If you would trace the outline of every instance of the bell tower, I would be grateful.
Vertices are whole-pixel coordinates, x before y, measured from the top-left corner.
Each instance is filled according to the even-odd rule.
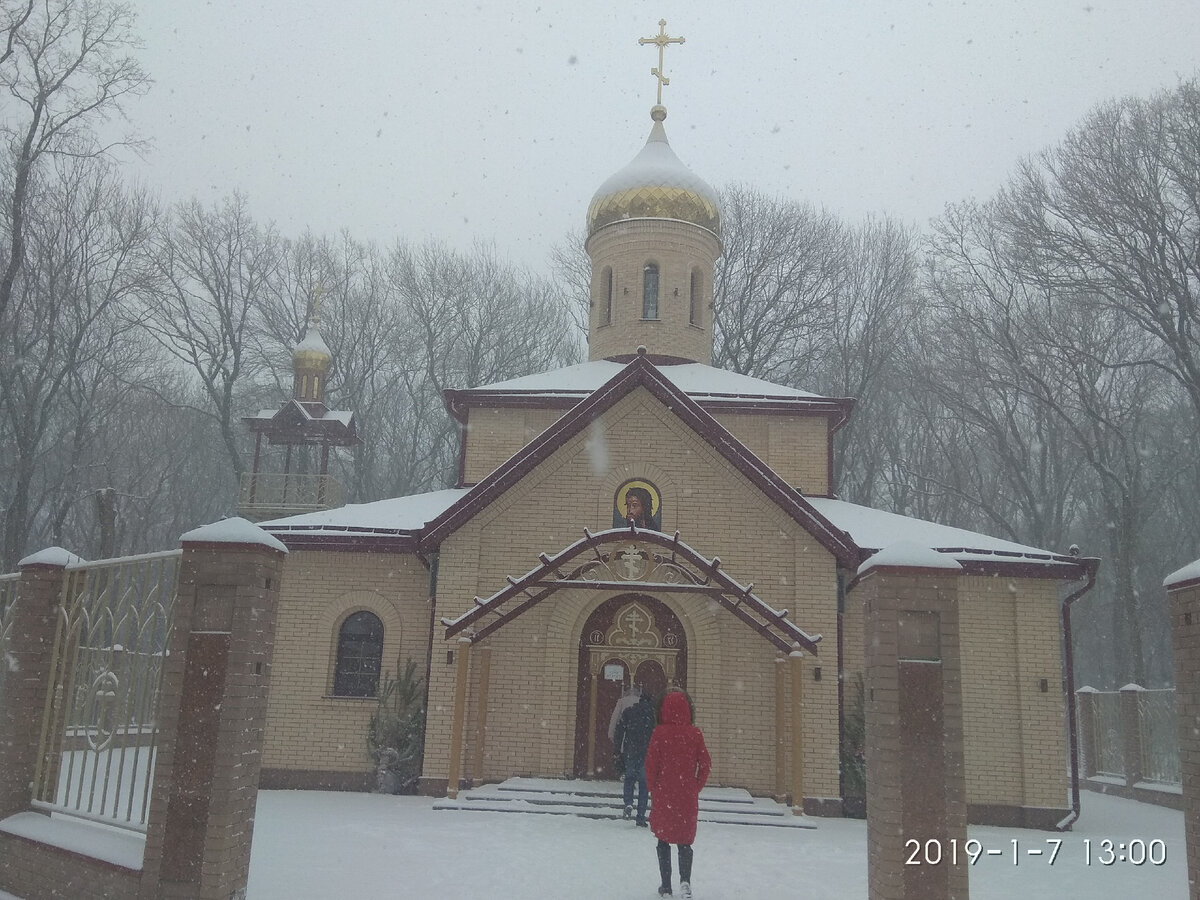
[[[326,509],[343,505],[341,484],[329,474],[330,448],[353,446],[359,442],[353,412],[330,410],[325,404],[326,382],[333,363],[333,356],[319,333],[315,318],[292,351],[293,386],[292,397],[276,410],[265,410],[242,419],[256,438],[252,470],[242,474],[239,496],[239,515],[254,521]],[[270,447],[282,447],[282,460],[267,458]]]
[[[669,145],[663,123],[668,112],[661,102],[662,87],[670,82],[663,74],[663,52],[666,45],[685,41],[665,35],[665,20],[660,20],[660,34],[638,42],[657,45],[660,65],[650,71],[658,80],[658,102],[651,110],[652,128],[646,144],[630,163],[607,179],[594,194],[588,210],[586,250],[592,265],[589,312],[589,359],[628,360],[643,345],[651,357],[664,362],[692,361],[711,365],[713,277],[715,263],[721,254],[720,216],[716,192],[681,162]]]

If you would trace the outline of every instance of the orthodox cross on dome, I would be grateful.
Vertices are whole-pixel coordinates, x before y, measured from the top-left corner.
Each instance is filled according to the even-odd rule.
[[[639,45],[654,44],[658,47],[659,60],[657,68],[651,68],[651,74],[656,76],[658,82],[657,91],[657,104],[662,106],[662,86],[670,84],[670,80],[663,75],[664,65],[664,50],[667,44],[674,43],[685,43],[685,37],[668,37],[665,31],[666,19],[660,19],[660,31],[658,35],[648,38],[638,38]]]
[[[310,324],[314,328],[318,327],[321,301],[323,292],[323,283],[319,281],[313,286],[312,293],[312,312]]]

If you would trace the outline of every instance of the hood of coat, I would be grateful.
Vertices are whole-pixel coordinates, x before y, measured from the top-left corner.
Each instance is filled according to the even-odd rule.
[[[665,695],[660,712],[660,722],[664,724],[687,725],[691,723],[691,711],[686,695],[681,692],[675,692]]]

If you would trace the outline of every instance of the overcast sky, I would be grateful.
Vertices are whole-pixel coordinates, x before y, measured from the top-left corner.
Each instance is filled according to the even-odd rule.
[[[258,220],[274,221],[283,234],[348,232],[377,241],[439,239],[461,248],[483,239],[520,264],[543,266],[550,248],[581,227],[592,192],[641,148],[649,132],[657,49],[636,42],[657,33],[659,18],[687,43],[666,48],[667,133],[679,158],[716,188],[740,180],[764,192],[821,205],[851,220],[883,212],[920,225],[953,201],[990,196],[1021,157],[1054,143],[1097,102],[1126,94],[1151,95],[1200,70],[1200,3],[1195,0],[970,0],[966,2],[891,0],[671,0],[557,4],[524,0],[477,3],[418,0],[135,0],[143,61],[156,86],[127,109],[137,133],[154,141],[148,156],[131,165],[167,201],[197,196],[207,203],[241,190]]]

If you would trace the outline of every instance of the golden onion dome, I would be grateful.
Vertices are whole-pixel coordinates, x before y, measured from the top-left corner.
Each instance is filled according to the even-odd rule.
[[[682,220],[720,234],[720,217],[716,191],[684,165],[670,148],[662,122],[666,116],[666,109],[659,104],[650,111],[654,123],[646,145],[629,164],[608,178],[594,195],[588,209],[587,224],[589,237],[604,226],[620,220],[640,218],[660,218]]]
[[[310,325],[305,336],[293,349],[292,359],[294,369],[317,369],[323,371],[328,370],[332,362],[332,354],[314,325]]]

